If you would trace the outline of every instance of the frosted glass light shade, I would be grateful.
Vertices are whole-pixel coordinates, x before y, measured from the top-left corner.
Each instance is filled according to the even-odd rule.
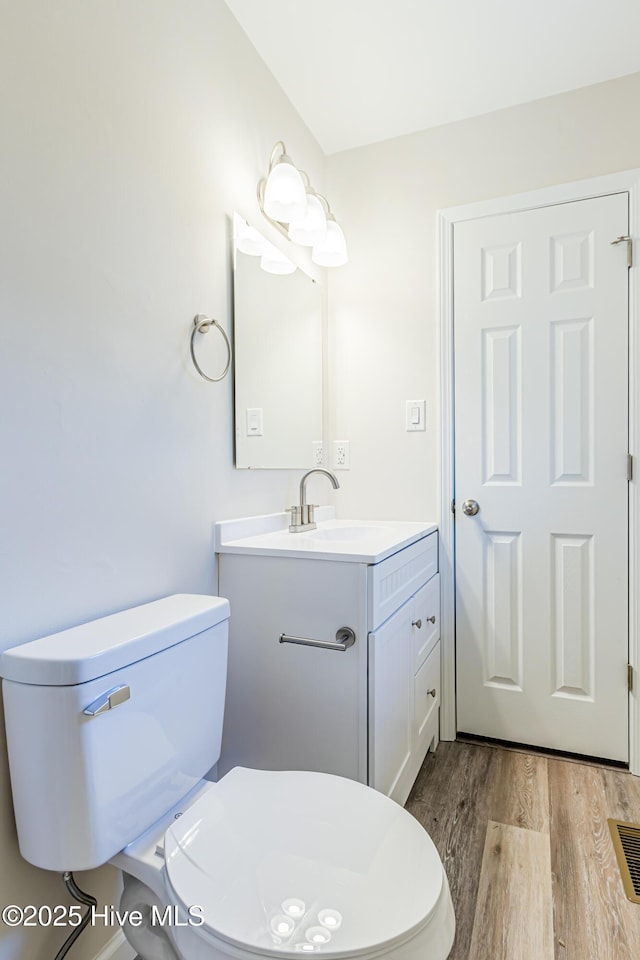
[[[260,263],[262,269],[269,273],[283,275],[295,273],[296,265],[285,256],[281,251],[271,244],[268,244],[268,247],[262,255]]]
[[[265,213],[274,220],[284,223],[300,220],[306,215],[307,205],[307,196],[305,184],[298,170],[286,155],[283,155],[273,167],[268,176],[265,188],[263,205]]]
[[[234,229],[236,248],[243,253],[254,256],[261,256],[265,251],[268,245],[268,241],[254,228],[245,220],[236,213],[234,215]]]
[[[327,230],[327,221],[324,208],[320,200],[312,194],[307,194],[307,211],[305,217],[290,224],[289,231],[289,236],[292,241],[305,246],[313,246],[321,242],[326,238]]]
[[[314,263],[323,266],[339,266],[347,263],[348,259],[346,241],[342,230],[338,224],[334,219],[327,220],[327,233],[325,239],[313,247],[312,254],[312,259]]]

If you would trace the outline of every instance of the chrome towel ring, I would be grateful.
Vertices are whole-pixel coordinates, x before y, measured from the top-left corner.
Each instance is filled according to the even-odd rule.
[[[192,331],[190,341],[190,350],[193,363],[197,371],[202,378],[210,382],[219,382],[226,376],[229,370],[232,357],[230,341],[225,331],[218,321],[209,317],[204,314],[197,314],[194,318]],[[212,326],[219,330],[224,340],[227,350],[228,357],[224,369],[220,375],[216,377],[207,376],[201,368],[196,358],[194,344],[196,333],[206,334]]]

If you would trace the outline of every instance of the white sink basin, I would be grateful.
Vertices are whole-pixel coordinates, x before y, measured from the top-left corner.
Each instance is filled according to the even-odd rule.
[[[315,560],[320,559],[374,564],[435,531],[438,525],[427,522],[397,521],[336,520],[333,507],[316,508],[317,529],[306,532],[289,533],[290,515],[284,513],[216,522],[216,549],[221,553],[252,554]]]
[[[377,537],[384,531],[384,528],[378,526],[362,525],[338,526],[337,527],[321,528],[311,531],[308,535],[316,540],[339,541],[347,541],[352,542],[366,540]]]

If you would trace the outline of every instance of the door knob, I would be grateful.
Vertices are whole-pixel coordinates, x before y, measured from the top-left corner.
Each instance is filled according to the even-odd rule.
[[[472,499],[468,499],[463,502],[462,507],[463,513],[467,516],[474,516],[478,513],[480,509],[479,505],[476,501]]]

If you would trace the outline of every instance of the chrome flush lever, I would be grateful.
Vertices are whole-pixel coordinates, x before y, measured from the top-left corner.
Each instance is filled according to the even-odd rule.
[[[130,698],[130,686],[125,684],[110,689],[101,695],[83,710],[83,714],[90,717],[96,716],[105,712],[126,701]]]

